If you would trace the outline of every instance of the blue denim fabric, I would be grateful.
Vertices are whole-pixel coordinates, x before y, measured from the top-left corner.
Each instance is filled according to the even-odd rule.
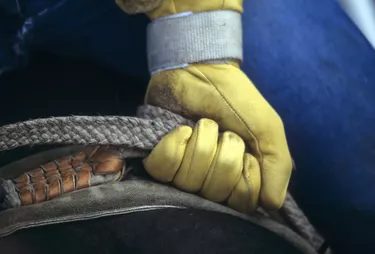
[[[54,54],[89,59],[106,67],[130,76],[139,77],[147,83],[148,77],[146,51],[146,35],[145,30],[148,20],[144,15],[130,16],[126,15],[118,8],[113,0],[92,0],[88,1],[62,0],[0,0],[0,11],[4,9],[18,15],[13,15],[11,20],[7,19],[7,23],[17,27],[7,34],[1,31],[1,24],[5,24],[0,14],[0,70],[6,66],[11,69],[24,64],[27,60],[27,53],[30,48],[41,48]],[[20,48],[24,54],[16,54],[13,48]],[[2,37],[8,41],[7,46],[2,46]],[[1,58],[1,54],[11,56],[5,59]],[[14,4],[18,2],[19,8]],[[22,22],[18,22],[20,18]]]
[[[18,30],[21,25],[22,21],[15,1],[0,0],[0,74],[5,71],[21,65],[20,58],[22,57],[16,51],[14,46],[16,43],[18,34]]]
[[[357,248],[366,248],[371,254],[375,221],[375,51],[334,1],[320,0],[244,0],[244,39],[245,57],[243,68],[264,95],[280,114],[284,121],[292,154],[297,166],[293,181],[293,191],[304,210],[338,253],[366,253]],[[130,17],[122,13],[113,2],[96,0],[84,1],[67,0],[42,2],[38,0],[23,6],[23,29],[19,30],[30,47],[42,47],[57,54],[88,58],[116,71],[144,80],[148,79],[145,49],[145,28],[148,20],[142,16]]]
[[[294,190],[299,202],[313,221],[340,253],[364,253],[355,248],[372,246],[372,254],[375,247],[370,245],[375,225],[375,96],[375,51],[344,14],[335,2],[323,0],[287,0],[253,0],[245,1],[244,34],[245,61],[243,68],[263,94],[276,109],[284,121],[292,155],[297,165]]]

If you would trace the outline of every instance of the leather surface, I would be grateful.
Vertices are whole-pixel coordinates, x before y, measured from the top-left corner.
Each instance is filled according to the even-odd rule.
[[[126,181],[116,182],[83,189],[79,191],[72,192],[67,195],[63,195],[47,202],[5,210],[0,213],[0,237],[4,237],[22,229],[54,224],[86,220],[90,220],[109,216],[154,210],[159,209],[173,208],[177,209],[192,208],[226,213],[251,222],[266,228],[284,238],[305,253],[316,253],[312,247],[297,234],[287,227],[263,216],[247,216],[222,205],[203,199],[195,195],[182,192],[170,187],[149,181],[135,180],[128,180]]]
[[[92,186],[119,180],[123,176],[125,163],[121,156],[119,149],[106,147],[86,147],[81,151],[66,157],[62,157],[44,164],[23,174],[15,179],[14,182],[21,201],[21,205],[28,205],[49,200],[61,195]]]

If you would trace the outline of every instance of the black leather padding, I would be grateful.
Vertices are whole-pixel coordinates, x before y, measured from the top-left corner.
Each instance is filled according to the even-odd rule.
[[[64,253],[74,254],[83,253],[106,253],[110,254],[121,253],[136,253],[140,254],[147,253],[181,254],[202,253],[240,253],[263,254],[300,254],[300,252],[284,239],[262,227],[234,216],[222,213],[195,209],[181,209],[165,208],[167,209],[152,210],[102,218],[94,220],[66,223],[26,229],[0,240],[0,249],[2,254],[10,254],[27,253],[31,254]]]
[[[5,200],[6,196],[6,191],[2,185],[0,183],[0,204],[2,204]],[[4,209],[4,208],[1,207],[1,205],[0,206],[0,211]],[[1,178],[0,181],[1,183]]]

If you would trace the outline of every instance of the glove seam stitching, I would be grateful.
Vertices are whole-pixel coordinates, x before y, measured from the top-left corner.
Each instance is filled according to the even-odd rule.
[[[182,187],[185,183],[186,179],[189,174],[194,157],[195,157],[195,153],[199,137],[199,133],[200,133],[198,130],[197,135],[194,145],[193,152],[193,153],[190,160],[188,169],[186,174],[185,175],[184,179],[181,184]],[[185,153],[183,157],[183,158],[177,173],[176,172],[175,178],[176,176],[180,170],[182,165],[185,158]],[[193,129],[192,135],[189,139],[189,140],[186,147],[188,146],[192,136],[194,135],[194,131]]]
[[[200,191],[199,190],[199,195],[200,195],[205,198],[210,200],[212,200],[202,193],[206,191],[204,190],[208,190],[210,185],[211,185],[210,181],[215,170],[214,167],[217,163],[217,157],[219,156],[222,144],[223,143],[218,143],[217,149],[216,150],[211,164],[207,173],[205,177]],[[205,182],[208,181],[207,183]]]
[[[216,91],[234,114],[246,128],[247,132],[251,135],[254,140],[256,144],[256,148],[258,151],[260,155],[261,159],[261,164],[263,168],[263,158],[264,156],[260,149],[259,141],[253,133],[244,122],[244,121],[238,114],[238,113],[233,110],[233,108],[223,95],[211,80],[195,66],[190,66],[196,69],[210,84],[214,87]]]
[[[243,177],[244,168],[244,164],[243,162],[243,166],[235,185],[234,186],[230,194],[226,200],[226,203],[229,207],[228,201],[229,203],[229,199],[233,196],[232,195],[236,189],[236,188],[239,183],[241,179],[241,177]],[[251,191],[249,187],[249,191],[251,194]]]
[[[172,1],[173,5],[174,11],[176,13],[178,13],[176,6],[175,0]]]

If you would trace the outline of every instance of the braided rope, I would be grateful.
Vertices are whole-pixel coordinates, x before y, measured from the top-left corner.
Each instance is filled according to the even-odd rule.
[[[56,118],[39,119],[22,122],[5,126],[0,129],[0,151],[8,150],[27,145],[60,144],[93,145],[119,145],[131,148],[136,148],[150,150],[158,143],[163,136],[175,128],[180,125],[192,125],[191,122],[177,115],[159,108],[148,106],[143,106],[139,111],[138,115],[143,118],[114,116],[99,116],[95,117],[87,116],[55,117]]]
[[[60,117],[43,119],[39,119],[22,122],[5,126],[0,128],[0,151],[8,150],[27,145],[58,144],[93,145],[119,145],[128,148],[136,148],[149,151],[160,141],[162,137],[175,128],[181,125],[185,125],[194,126],[193,122],[166,110],[148,105],[144,105],[138,109],[137,117],[107,116],[99,116],[95,117],[83,116]],[[281,211],[305,239],[317,249],[324,241],[314,228],[300,209],[289,193]]]

